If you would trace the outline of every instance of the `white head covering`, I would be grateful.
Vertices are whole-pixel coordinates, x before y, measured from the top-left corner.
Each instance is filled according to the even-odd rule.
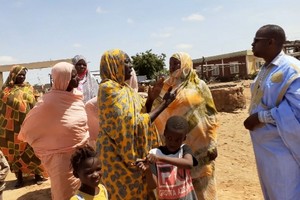
[[[72,59],[72,63],[74,66],[79,62],[77,61],[84,60],[86,64],[87,62],[87,61],[85,57],[81,55],[77,55]]]

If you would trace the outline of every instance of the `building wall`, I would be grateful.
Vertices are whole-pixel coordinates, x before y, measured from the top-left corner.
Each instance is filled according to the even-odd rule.
[[[236,56],[238,57],[233,57],[229,58],[219,59],[208,61],[204,63],[203,68],[204,72],[202,77],[202,72],[201,68],[198,68],[199,64],[194,63],[194,68],[197,68],[198,73],[201,78],[208,80],[212,77],[215,79],[222,80],[226,81],[227,80],[233,79],[238,76],[239,78],[243,78],[247,77],[248,70],[247,69],[247,63],[246,56]],[[238,73],[231,72],[230,65],[230,63],[236,63],[238,69]],[[219,75],[213,74],[213,70],[215,67],[219,68]]]
[[[235,52],[230,53],[195,59],[193,61],[193,66],[198,73],[199,77],[207,81],[212,81],[216,80],[225,81],[229,81],[234,80],[238,78],[244,79],[249,78],[253,78],[264,62],[263,59],[254,56],[252,50],[247,50],[243,51]],[[230,65],[233,63],[237,63],[238,67],[238,71],[234,70],[232,72]],[[220,70],[218,74],[212,69],[216,67]],[[204,72],[202,77],[202,71],[201,67],[203,63],[203,68]],[[203,61],[204,58],[204,63]]]

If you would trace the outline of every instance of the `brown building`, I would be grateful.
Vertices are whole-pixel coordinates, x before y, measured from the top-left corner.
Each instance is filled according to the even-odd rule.
[[[253,78],[257,73],[257,72],[264,63],[263,59],[254,56],[252,50],[245,50],[243,51],[235,52],[231,53],[199,58],[193,60],[193,67],[197,70],[198,74],[203,80],[210,81],[218,80],[221,81],[229,81],[234,80],[240,78],[240,79]],[[286,41],[283,47],[283,51],[287,54],[295,57],[300,60],[300,43],[299,39],[294,41]]]
[[[193,60],[193,66],[197,71],[199,75],[203,80],[210,81],[218,80],[221,81],[230,81],[239,78],[243,79],[250,78],[255,75],[264,62],[263,59],[255,57],[251,50],[246,50],[242,51],[224,54],[196,59]]]
[[[290,55],[295,57],[300,60],[300,40],[297,40],[293,41],[286,41],[286,42],[283,47],[285,52],[286,53]]]

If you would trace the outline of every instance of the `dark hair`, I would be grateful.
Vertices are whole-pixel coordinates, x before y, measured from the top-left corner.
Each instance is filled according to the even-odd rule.
[[[177,133],[179,131],[181,132],[185,132],[183,133],[187,134],[189,130],[189,125],[187,121],[184,117],[180,116],[173,116],[171,117],[167,120],[165,130],[174,131],[175,129]]]
[[[71,157],[71,166],[73,169],[73,173],[78,171],[79,168],[83,161],[89,158],[92,158],[97,156],[97,154],[96,152],[91,146],[87,145],[82,147],[76,149],[76,150]]]
[[[277,25],[269,24],[261,27],[260,29],[263,30],[267,37],[274,38],[276,42],[279,47],[282,47],[286,40],[285,32],[284,32],[283,28]]]

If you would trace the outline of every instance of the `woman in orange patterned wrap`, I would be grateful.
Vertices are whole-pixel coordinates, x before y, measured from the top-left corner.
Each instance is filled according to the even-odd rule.
[[[0,99],[0,148],[9,162],[11,171],[16,174],[17,180],[15,187],[18,188],[23,186],[23,174],[35,174],[35,179],[37,184],[41,184],[43,180],[42,173],[44,171],[40,160],[35,154],[30,145],[17,139],[22,124],[28,112],[32,109],[36,102],[33,87],[29,83],[25,82],[27,70],[25,67],[18,65],[12,67],[8,77],[2,88]]]

